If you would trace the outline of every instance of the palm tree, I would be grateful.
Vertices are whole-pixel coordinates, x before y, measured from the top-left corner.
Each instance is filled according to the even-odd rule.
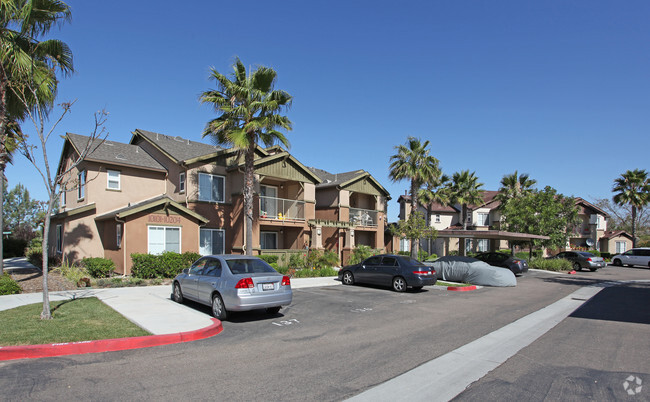
[[[512,174],[503,176],[501,180],[501,188],[499,189],[499,193],[495,198],[503,204],[508,200],[514,198],[531,191],[537,182],[533,179],[530,179],[528,174],[523,174],[519,175],[517,170]]]
[[[400,145],[395,147],[397,153],[389,158],[391,162],[389,176],[393,182],[400,181],[405,179],[410,180],[411,210],[417,212],[418,204],[418,191],[423,184],[431,182],[440,177],[439,161],[434,156],[430,155],[428,150],[429,140],[422,143],[419,138],[412,137],[408,137],[406,145]],[[417,259],[419,249],[418,239],[412,239],[411,256]]]
[[[211,68],[211,77],[217,82],[217,89],[203,92],[199,102],[212,104],[219,116],[206,124],[203,136],[211,136],[217,144],[231,146],[244,155],[245,164],[244,177],[244,204],[246,235],[245,255],[252,255],[253,198],[254,186],[254,166],[255,150],[260,142],[268,146],[280,143],[288,148],[290,145],[288,139],[277,129],[292,130],[292,122],[286,117],[279,114],[282,110],[290,108],[292,96],[281,90],[274,90],[277,73],[271,68],[259,66],[249,74],[240,59],[236,57],[233,67],[234,72],[230,78]]]
[[[71,15],[69,7],[59,0],[0,0],[0,177],[4,177],[4,171],[7,163],[11,162],[11,156],[16,144],[23,139],[18,123],[26,117],[29,112],[37,109],[44,114],[52,107],[56,94],[58,81],[55,74],[57,69],[66,74],[73,72],[72,53],[64,42],[57,40],[39,40],[55,25],[69,20]],[[3,180],[0,180],[0,206],[2,203],[2,192]],[[0,210],[0,233],[3,227],[2,214]],[[3,271],[2,261],[0,257],[0,275]],[[3,248],[0,244],[0,256]]]
[[[650,201],[650,182],[648,178],[648,174],[646,170],[636,169],[634,170],[629,170],[624,173],[618,178],[614,180],[614,186],[612,190],[615,194],[613,198],[614,203],[622,206],[626,205],[630,205],[632,210],[632,227],[633,247],[636,247],[636,221],[637,211],[646,206]]]
[[[481,186],[482,188],[483,184],[478,182],[478,178],[475,173],[468,170],[454,173],[448,188],[450,205],[461,204],[461,218],[463,227],[463,231],[467,229],[467,215],[468,205],[483,203]],[[465,255],[465,248],[462,246],[462,255]]]

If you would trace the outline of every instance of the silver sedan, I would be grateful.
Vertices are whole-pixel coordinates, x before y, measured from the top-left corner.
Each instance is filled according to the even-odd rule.
[[[292,298],[292,291],[289,277],[280,274],[264,261],[256,257],[237,255],[214,255],[202,257],[190,267],[174,278],[173,285],[173,296],[175,301],[182,303],[185,298],[206,305],[211,306],[213,315],[220,320],[228,319],[228,313],[232,311],[245,311],[265,308],[268,313],[275,314],[279,312],[282,306],[290,305]]]

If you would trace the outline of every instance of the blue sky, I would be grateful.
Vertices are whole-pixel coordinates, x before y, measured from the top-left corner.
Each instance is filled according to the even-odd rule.
[[[388,177],[389,158],[409,135],[431,141],[431,151],[447,174],[466,169],[475,171],[486,190],[497,190],[502,176],[518,170],[537,180],[539,189],[549,184],[563,194],[591,199],[611,197],[612,181],[627,169],[650,169],[650,23],[649,1],[400,1],[307,1],[188,2],[182,9],[177,2],[140,0],[103,2],[70,0],[73,20],[49,35],[66,41],[74,53],[75,75],[61,80],[58,101],[77,100],[70,115],[59,125],[58,135],[70,132],[87,135],[93,127],[93,112],[104,108],[111,114],[106,126],[112,141],[129,142],[133,130],[138,128],[201,141],[202,129],[215,113],[197,100],[200,93],[215,86],[208,78],[210,66],[229,74],[234,56],[239,56],[247,66],[266,65],[278,71],[277,87],[295,96],[288,114],[295,127],[288,135],[292,154],[305,164],[335,173],[367,169],[391,194],[389,221],[397,220],[397,198],[409,187],[407,182],[392,183]],[[18,155],[7,171],[10,189],[19,182],[27,185],[33,198],[46,199],[41,178],[25,159]],[[63,141],[57,136],[49,142],[49,158],[56,168]]]

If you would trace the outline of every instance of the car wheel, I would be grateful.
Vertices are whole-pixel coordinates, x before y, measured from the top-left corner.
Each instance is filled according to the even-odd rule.
[[[577,261],[573,266],[574,270],[579,271],[581,271],[582,267],[581,266]]]
[[[619,267],[623,265],[620,259],[616,259],[613,261],[613,265],[618,266],[619,266]]]
[[[220,320],[224,320],[228,318],[228,313],[226,309],[222,299],[218,294],[214,294],[212,298],[212,315],[216,318]]]
[[[177,282],[175,282],[173,288],[173,293],[174,301],[176,301],[178,303],[183,303],[183,296],[181,288],[179,283]]]
[[[348,285],[353,285],[354,283],[354,278],[353,274],[349,271],[345,271],[343,274],[342,279],[343,284]]]
[[[407,284],[404,278],[400,277],[395,277],[392,282],[392,287],[394,291],[399,292],[405,292],[407,288]]]
[[[266,309],[266,312],[269,314],[278,314],[281,308],[281,306],[277,306],[275,307],[271,307]]]

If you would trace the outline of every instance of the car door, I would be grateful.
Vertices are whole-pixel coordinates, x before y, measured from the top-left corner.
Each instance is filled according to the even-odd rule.
[[[213,290],[217,288],[222,272],[222,268],[221,261],[215,258],[209,258],[206,262],[204,269],[201,275],[199,276],[197,284],[197,290],[199,301],[205,304],[210,304]]]
[[[184,296],[185,297],[193,300],[198,301],[198,281],[208,260],[207,258],[202,258],[197,261],[189,268],[188,273],[181,281],[181,289]]]
[[[354,272],[355,280],[359,282],[375,284],[378,283],[378,274],[377,269],[381,263],[381,256],[373,256],[363,261],[360,267]]]
[[[383,285],[391,285],[393,277],[397,275],[400,267],[397,258],[392,256],[383,256],[381,263],[376,269],[377,273],[377,283]]]

